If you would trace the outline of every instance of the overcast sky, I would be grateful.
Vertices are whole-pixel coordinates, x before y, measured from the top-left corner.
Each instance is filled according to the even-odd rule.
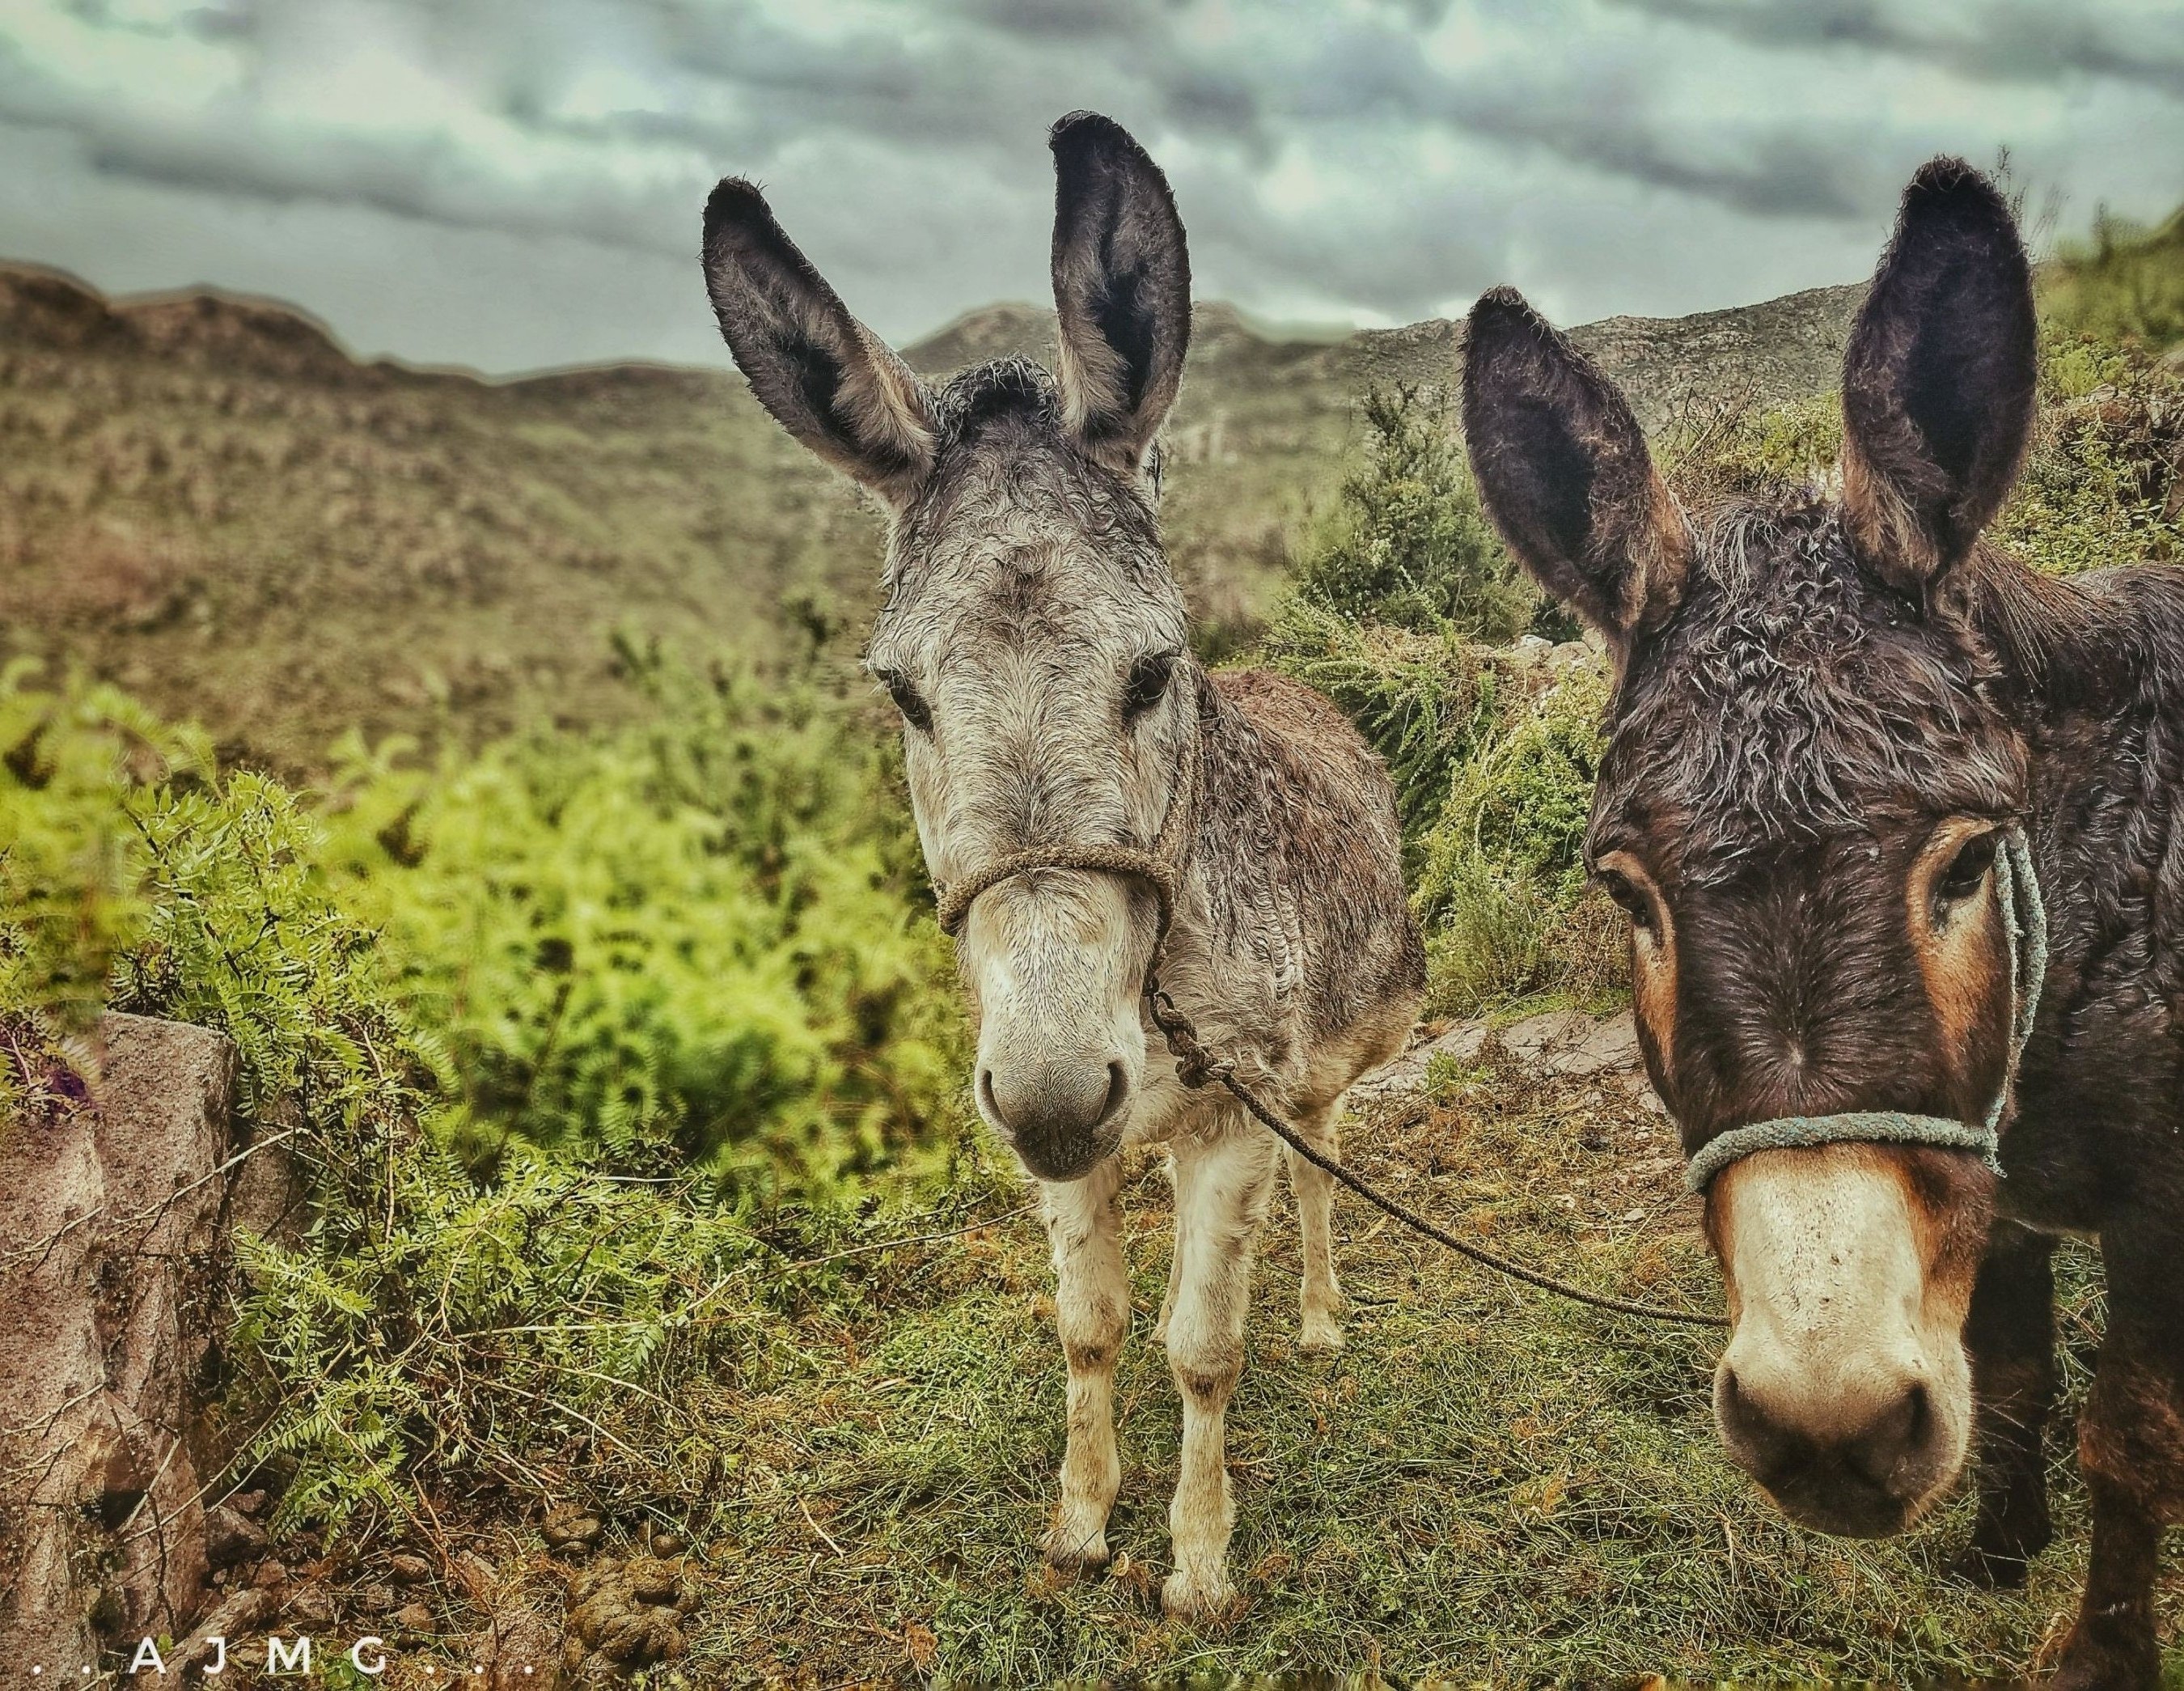
[[[2082,230],[2098,204],[2152,219],[2184,198],[2184,7],[2173,0],[1360,0],[1311,5],[1269,0],[0,0],[0,255],[59,265],[115,292],[209,282],[301,302],[359,350],[503,371],[621,356],[720,360],[694,257],[705,193],[723,173],[760,178],[785,226],[863,318],[900,341],[995,299],[1043,299],[1052,187],[1045,127],[1072,108],[1096,108],[1128,125],[1171,174],[1190,236],[1197,291],[1274,319],[1381,325],[1459,312],[1486,286],[1513,281],[1558,320],[1696,311],[1867,274],[1908,172],[1939,150],[1990,163],[2005,145],[2036,201],[2060,195],[2062,229]]]

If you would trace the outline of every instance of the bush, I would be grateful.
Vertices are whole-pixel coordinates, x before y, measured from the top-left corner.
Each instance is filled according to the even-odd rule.
[[[1583,861],[1583,842],[1604,739],[1600,725],[1609,685],[1604,662],[1572,667],[1536,693],[1506,687],[1506,718],[1456,766],[1440,818],[1423,836],[1412,905],[1426,937],[1429,963],[1427,1013],[1437,1016],[1472,1014],[1518,999],[1550,993],[1592,1005],[1612,1001],[1628,979],[1623,920],[1605,896],[1590,886]]]
[[[632,656],[656,701],[651,721],[578,740],[534,733],[420,774],[348,741],[336,781],[332,853],[343,902],[382,931],[399,994],[413,1019],[442,1031],[454,1054],[463,1107],[453,1141],[482,1173],[515,1136],[654,1175],[699,1166],[743,1193],[815,1191],[912,1155],[956,1125],[968,1052],[945,943],[923,913],[916,846],[878,734],[811,673],[763,684],[749,675],[689,676]]]
[[[2184,374],[2134,350],[2051,332],[2042,349],[2040,416],[2023,477],[1992,532],[1996,541],[2048,573],[2066,575],[2123,561],[2184,561]]]
[[[1376,622],[1486,641],[1507,640],[1527,627],[1541,600],[1519,572],[1481,510],[1445,393],[1407,385],[1371,390],[1361,402],[1366,434],[1361,457],[1342,482],[1337,505],[1313,532],[1297,574],[1297,590],[1304,599],[1355,623]]]
[[[281,1527],[417,1515],[421,1498],[494,1486],[548,1493],[574,1467],[589,1491],[625,1501],[703,1500],[724,1460],[688,1387],[760,1381],[773,1366],[774,1299],[844,1297],[827,1268],[793,1264],[862,1231],[840,1203],[842,1156],[809,1145],[813,1119],[907,1158],[928,1126],[903,1100],[939,1099],[955,1085],[952,1000],[933,981],[939,940],[903,910],[910,846],[877,755],[839,698],[801,684],[761,699],[724,678],[692,700],[658,673],[659,723],[569,744],[530,738],[418,776],[350,745],[347,779],[331,806],[249,771],[218,778],[195,732],[163,728],[112,691],[81,682],[40,694],[19,669],[0,678],[0,720],[16,753],[0,761],[0,853],[9,901],[0,942],[0,1072],[53,1111],[76,1108],[97,1089],[93,1053],[67,1032],[103,1005],[218,1028],[238,1046],[245,1155],[281,1147],[310,1192],[306,1233],[292,1242],[242,1237],[224,1419],[240,1432],[236,1471],[276,1486]],[[745,1013],[773,1045],[760,1058],[807,1087],[659,1093],[656,1108],[710,1102],[723,1149],[705,1167],[630,1180],[627,1152],[582,1114],[631,1061],[679,1081],[674,1039],[746,1049],[738,1024],[705,1019],[770,990],[778,996]],[[569,988],[562,1022],[590,1029],[565,1063],[532,1062],[560,1113],[479,1103],[480,1080],[538,1032],[541,995],[569,983],[580,957],[606,980]],[[959,1210],[988,1197],[976,1180],[952,1181]],[[561,968],[529,966],[556,940],[571,947]],[[669,944],[676,919],[719,949]],[[753,1197],[805,1198],[754,1214]],[[681,1147],[663,1122],[648,1144]]]
[[[2092,238],[2085,243],[2067,243],[2042,271],[2042,311],[2059,331],[2114,344],[2131,344],[2153,354],[2184,343],[2184,208],[2150,231],[2104,213],[2097,217]]]
[[[162,783],[201,784],[212,774],[211,747],[203,733],[163,724],[117,689],[77,678],[59,694],[32,687],[39,666],[21,659],[0,668],[0,1013],[42,1016],[58,1029],[86,1027],[103,1002],[106,976],[116,952],[136,936],[145,914],[138,893],[145,853],[125,808],[127,800]]]
[[[1385,762],[1394,786],[1408,848],[1438,815],[1458,762],[1492,728],[1497,715],[1498,678],[1484,650],[1464,642],[1448,629],[1424,633],[1382,624],[1362,624],[1301,596],[1283,606],[1268,633],[1257,660],[1320,690],[1343,709]]]

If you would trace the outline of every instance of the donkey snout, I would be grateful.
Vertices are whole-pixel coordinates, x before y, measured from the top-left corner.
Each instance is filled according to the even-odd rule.
[[[1066,1180],[1081,1177],[1114,1149],[1130,1096],[1131,1084],[1125,1063],[1118,1058],[1055,1056],[1017,1063],[981,1065],[977,1080],[978,1097],[983,1114],[1008,1139],[1033,1174],[1045,1180]]]
[[[1793,1520],[1818,1530],[1845,1537],[1883,1537],[1902,1531],[1956,1465],[1959,1453],[1921,1373],[1909,1366],[1877,1369],[1858,1382],[1815,1394],[1758,1369],[1743,1374],[1725,1361],[1716,1381],[1715,1410],[1724,1443],[1733,1461],[1760,1483]]]

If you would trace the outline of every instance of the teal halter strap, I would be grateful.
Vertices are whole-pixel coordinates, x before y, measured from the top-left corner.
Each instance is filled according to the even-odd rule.
[[[1999,1177],[1998,1134],[2003,1115],[2013,1091],[2021,1057],[2037,1013],[2048,961],[2048,918],[2028,844],[2021,829],[2013,824],[2003,830],[1995,863],[2012,968],[2012,1042],[2006,1074],[1982,1125],[1902,1112],[1852,1112],[1823,1116],[1779,1118],[1735,1128],[1709,1141],[1692,1157],[1686,1175],[1687,1189],[1698,1193],[1728,1164],[1757,1151],[1857,1141],[1904,1143],[1978,1152],[1985,1165]]]

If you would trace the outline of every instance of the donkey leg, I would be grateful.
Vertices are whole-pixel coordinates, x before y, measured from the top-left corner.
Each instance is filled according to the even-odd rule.
[[[1348,1305],[1337,1280],[1332,1254],[1331,1214],[1334,1183],[1333,1176],[1292,1151],[1285,1151],[1290,1180],[1298,1208],[1301,1237],[1301,1267],[1300,1349],[1310,1352],[1334,1352],[1344,1348],[1342,1321]],[[1335,1108],[1330,1107],[1299,1120],[1298,1125],[1306,1141],[1331,1157],[1340,1157]]]
[[[1178,1162],[1179,1279],[1167,1341],[1170,1364],[1182,1400],[1182,1445],[1178,1484],[1169,1511],[1175,1567],[1163,1588],[1163,1605],[1169,1613],[1199,1619],[1215,1617],[1233,1604],[1236,1593],[1223,1565],[1234,1517],[1224,1452],[1225,1411],[1241,1371],[1253,1251],[1272,1197],[1275,1140],[1239,1121],[1218,1140],[1182,1148]]]
[[[1066,1452],[1061,1472],[1061,1501],[1045,1545],[1048,1560],[1059,1566],[1098,1566],[1109,1559],[1104,1530],[1119,1486],[1120,1469],[1112,1422],[1112,1380],[1128,1321],[1128,1287],[1120,1244],[1119,1219],[1114,1199],[1121,1180],[1121,1159],[1111,1158],[1079,1181],[1041,1185],[1040,1199],[1057,1275],[1057,1326],[1067,1367]]]
[[[1183,1240],[1185,1218],[1179,1197],[1179,1180],[1177,1161],[1172,1153],[1167,1162],[1172,1197],[1171,1264],[1164,1295],[1152,1335],[1153,1342],[1165,1346],[1180,1281],[1184,1258]]]
[[[2109,1284],[2109,1320],[2091,1392],[2080,1421],[2080,1454],[2092,1504],[2092,1540],[2086,1582],[2075,1624],[2064,1648],[2054,1683],[2058,1688],[2153,1688],[2161,1677],[2153,1599],[2163,1526],[2184,1514],[2184,1292],[2174,1280],[2171,1222],[2135,1227],[2126,1223],[2103,1229],[2103,1244]]]
[[[2004,1219],[1997,1222],[1978,1273],[1964,1332],[1974,1376],[1979,1514],[1971,1539],[1957,1563],[1960,1573],[1983,1584],[2014,1588],[2025,1583],[2028,1560],[2047,1547],[2052,1536],[2046,1486],[2044,1431],[2056,1386],[2053,1321],[2053,1237]]]

